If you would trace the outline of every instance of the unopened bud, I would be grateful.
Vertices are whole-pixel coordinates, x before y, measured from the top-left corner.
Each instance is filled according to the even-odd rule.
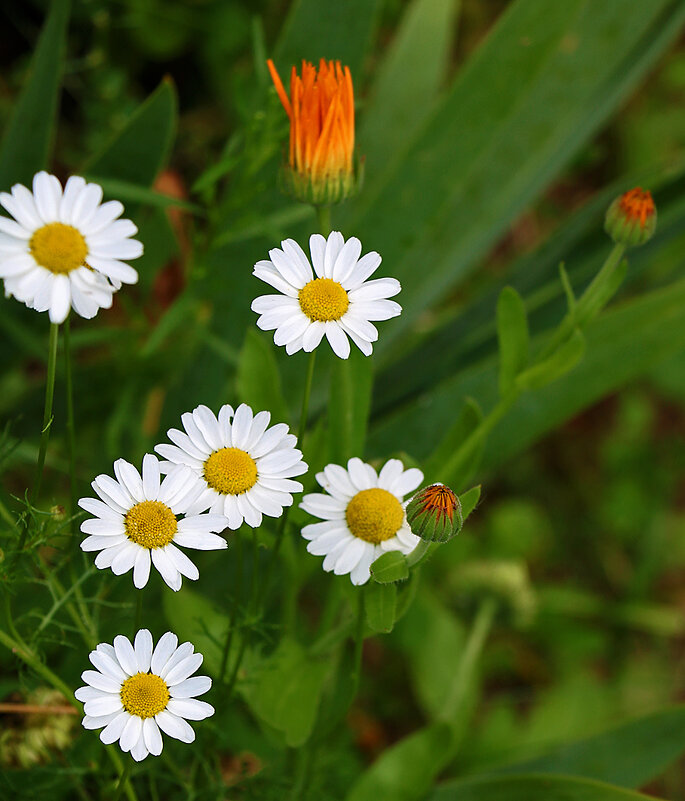
[[[413,533],[424,540],[431,542],[446,542],[460,532],[463,524],[461,505],[457,496],[448,486],[438,483],[426,487],[416,493],[407,506],[406,513],[408,523]]]
[[[290,142],[288,159],[282,170],[281,181],[283,190],[299,201],[320,206],[329,206],[344,200],[356,192],[361,181],[361,169],[355,158],[355,130],[353,85],[349,68],[341,66],[340,62],[321,59],[318,68],[308,62],[302,61],[301,77],[294,66],[291,71],[289,96],[272,61],[267,62],[277,93],[290,120]]]
[[[625,193],[613,201],[607,212],[605,220],[605,230],[614,241],[627,247],[634,247],[642,245],[652,238],[656,228],[657,220],[656,208],[650,192],[637,187]]]
[[[55,521],[61,522],[66,519],[66,511],[63,505],[56,504],[51,507],[50,512]]]

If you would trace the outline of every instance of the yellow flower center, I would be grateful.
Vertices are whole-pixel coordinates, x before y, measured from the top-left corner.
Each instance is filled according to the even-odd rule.
[[[158,501],[143,501],[130,508],[124,519],[125,530],[129,539],[142,547],[151,549],[164,547],[172,541],[177,530],[177,519],[171,509],[163,503]]]
[[[239,495],[251,489],[257,481],[258,473],[255,461],[248,453],[241,449],[232,447],[226,447],[212,453],[204,463],[204,477],[208,485],[220,494]]]
[[[299,303],[304,314],[312,321],[330,321],[339,320],[345,313],[349,306],[349,299],[347,293],[340,283],[328,278],[316,278],[305,285],[299,292]]]
[[[169,690],[164,680],[156,674],[139,672],[124,681],[120,691],[121,702],[125,710],[130,714],[144,719],[153,717],[165,709],[170,698]]]
[[[404,511],[400,502],[392,493],[380,488],[373,488],[358,492],[349,502],[346,509],[346,520],[349,528],[353,535],[370,543],[378,544],[393,537],[401,527],[404,517]]]
[[[30,240],[29,245],[32,255],[38,264],[54,273],[61,274],[67,274],[79,267],[84,266],[88,251],[85,240],[81,233],[71,225],[55,222],[46,225],[36,230]]]

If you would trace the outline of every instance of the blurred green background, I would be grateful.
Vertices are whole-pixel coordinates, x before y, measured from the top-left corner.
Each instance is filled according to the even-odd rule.
[[[510,282],[524,295],[534,333],[553,327],[564,312],[557,267],[563,259],[576,289],[584,287],[610,249],[602,228],[603,212],[613,196],[639,182],[653,190],[660,217],[659,235],[631,257],[628,279],[614,308],[592,326],[584,363],[554,385],[524,397],[494,432],[471,482],[483,481],[482,501],[462,535],[428,564],[417,601],[391,635],[366,643],[362,689],[342,734],[345,758],[322,756],[314,785],[321,798],[336,798],[367,763],[433,715],[463,640],[469,610],[461,604],[465,565],[502,563],[512,617],[501,620],[485,653],[480,702],[448,777],[535,758],[551,748],[683,701],[685,689],[685,289],[681,280],[685,263],[685,10],[683,2],[553,4],[491,0],[377,0],[334,3],[207,0],[96,0],[73,3],[51,169],[61,177],[84,170],[124,200],[146,246],[139,287],[118,293],[114,307],[91,323],[75,320],[79,478],[83,486],[120,456],[136,462],[193,406],[267,398],[239,366],[249,346],[279,364],[284,392],[282,415],[295,419],[305,357],[287,358],[254,333],[252,264],[287,235],[303,241],[315,225],[313,212],[280,196],[275,181],[288,124],[268,80],[264,59],[274,53],[282,73],[301,56],[343,58],[353,69],[358,106],[360,154],[366,156],[366,182],[358,198],[333,211],[333,225],[384,255],[382,273],[401,277],[406,316],[381,331],[366,458],[402,453],[420,462],[430,454],[469,396],[487,410],[496,400],[494,313],[497,290]],[[42,403],[47,321],[11,300],[0,300],[0,403],[3,497],[22,496],[35,460]],[[46,3],[6,3],[0,11],[0,131],[7,130],[45,17]],[[221,769],[239,797],[268,798],[275,789],[261,769],[269,754],[244,713],[231,713],[219,736]],[[627,764],[606,779],[670,799],[685,798],[684,725],[661,729],[662,759],[622,781]],[[48,457],[50,501],[67,504],[63,393],[57,391],[57,427]],[[134,146],[112,158],[111,142],[153,92]],[[329,581],[307,562],[303,614],[318,608],[318,591]],[[187,202],[166,212],[157,198],[134,194],[154,181],[155,191]],[[323,406],[332,359],[322,358],[314,403]],[[31,176],[3,165],[3,188]],[[206,559],[202,566],[218,589],[226,577]],[[83,654],[64,657],[75,673]]]

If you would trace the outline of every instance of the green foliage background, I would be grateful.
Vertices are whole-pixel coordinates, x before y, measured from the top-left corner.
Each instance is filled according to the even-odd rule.
[[[326,662],[297,642],[312,629],[332,580],[294,537],[285,550],[284,576],[303,590],[284,607],[296,624],[265,668],[259,659],[275,647],[276,612],[259,633],[263,649],[248,655],[239,699],[226,706],[213,696],[218,715],[199,728],[192,798],[282,798],[296,749],[312,734],[321,741],[308,781],[311,798],[452,800],[547,799],[629,801],[641,791],[672,799],[685,795],[683,681],[685,530],[682,438],[685,396],[685,136],[683,0],[564,1],[377,0],[269,2],[141,0],[22,3],[0,11],[0,189],[47,167],[59,175],[86,174],[123,201],[145,244],[138,287],[118,293],[115,308],[91,322],[74,320],[79,483],[82,491],[120,455],[136,463],[189,408],[244,400],[294,424],[307,361],[302,353],[289,358],[255,327],[249,301],[261,292],[251,265],[287,235],[303,242],[316,225],[313,211],[281,197],[275,183],[288,125],[264,66],[272,54],[282,74],[298,59],[339,58],[352,68],[358,100],[358,151],[365,156],[365,183],[358,197],[333,212],[333,226],[383,254],[382,271],[401,280],[403,316],[383,325],[373,364],[374,391],[368,403],[372,363],[354,357],[347,371],[321,352],[314,391],[308,482],[325,462],[357,454],[371,460],[399,454],[460,490],[482,481],[484,495],[463,533],[425,566],[414,602],[389,635],[367,641],[360,694],[344,724],[333,731],[317,714],[319,697],[332,704]],[[659,213],[658,233],[646,247],[630,253],[626,280],[610,308],[586,327],[584,358],[559,380],[520,396],[481,449],[447,476],[434,474],[498,399],[497,297],[506,284],[523,296],[534,353],[566,311],[558,264],[563,261],[577,296],[597,272],[610,248],[601,223],[611,198],[640,182],[653,190]],[[1,500],[16,510],[35,464],[45,376],[47,320],[13,301],[0,299]],[[205,653],[208,672],[217,671],[227,598],[238,580],[235,560],[202,554],[201,583],[174,596],[152,581],[149,625],[156,637],[170,626]],[[465,566],[485,563],[490,574],[513,567],[530,574],[532,597],[520,591],[505,608],[534,604],[535,614],[499,616],[476,681],[455,719],[444,712],[473,610],[463,588]],[[0,787],[18,797],[72,798],[74,779],[91,788],[100,746],[93,733],[80,733],[64,757],[29,770],[5,769]],[[87,653],[69,625],[56,619],[37,636],[36,646],[70,686],[76,687]],[[100,634],[110,641],[132,606],[127,580],[89,574],[83,588],[98,599]],[[44,497],[67,506],[68,485],[63,393],[59,392]],[[0,653],[0,694],[8,699],[38,683],[5,651]],[[188,797],[167,763],[153,764],[162,798]],[[57,566],[64,530],[47,521],[43,551]],[[26,631],[38,627],[36,598],[15,597]],[[287,671],[301,678],[275,697],[274,686]],[[332,428],[318,425],[330,391]],[[164,751],[183,760],[183,745],[167,742]],[[241,775],[235,757],[247,754],[252,768]],[[48,588],[33,578],[44,613]],[[7,592],[18,577],[3,572]]]

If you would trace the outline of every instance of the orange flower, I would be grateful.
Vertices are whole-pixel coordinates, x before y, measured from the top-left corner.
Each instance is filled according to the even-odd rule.
[[[614,200],[607,212],[605,224],[605,228],[614,241],[627,247],[642,245],[653,236],[656,226],[657,217],[655,205],[650,192],[639,187],[630,190]]]
[[[348,67],[342,67],[340,63],[321,59],[318,70],[310,62],[302,61],[302,76],[297,75],[296,67],[292,66],[289,97],[273,63],[269,58],[267,64],[278,95],[290,121],[290,142],[288,163],[285,174],[288,191],[302,201],[317,204],[329,204],[337,202],[350,195],[355,187],[354,160],[354,99],[351,75]]]

